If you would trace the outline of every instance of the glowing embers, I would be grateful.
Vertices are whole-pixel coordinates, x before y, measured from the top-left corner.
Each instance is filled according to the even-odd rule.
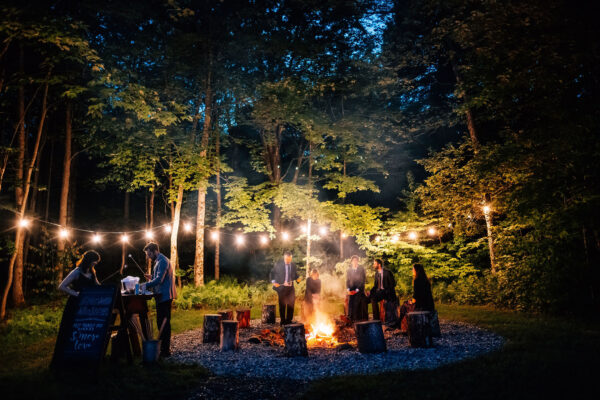
[[[307,347],[328,347],[326,348],[336,347],[339,343],[336,337],[337,328],[335,322],[327,315],[321,312],[317,311],[310,322],[305,323]]]

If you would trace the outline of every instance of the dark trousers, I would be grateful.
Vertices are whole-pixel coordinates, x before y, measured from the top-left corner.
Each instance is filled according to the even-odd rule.
[[[279,303],[279,311],[281,320],[281,324],[288,324],[292,322],[294,311],[295,295],[295,291],[293,286],[280,286],[277,291],[278,295]]]
[[[395,300],[392,296],[387,295],[384,290],[377,290],[370,293],[370,300],[372,305],[373,313],[373,320],[380,320],[379,302],[386,300],[386,301]]]
[[[165,318],[166,319],[166,323],[160,338],[161,342],[161,354],[170,354],[171,327],[171,312],[172,300],[168,300],[168,301],[157,303],[156,307],[157,317],[157,326],[159,330]]]
[[[348,304],[348,316],[352,322],[356,322],[368,320],[368,303],[365,295],[362,291],[353,295],[349,295]]]

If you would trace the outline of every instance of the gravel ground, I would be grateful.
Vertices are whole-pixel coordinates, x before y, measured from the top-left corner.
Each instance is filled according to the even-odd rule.
[[[186,332],[173,337],[171,362],[196,363],[208,368],[214,375],[214,384],[222,393],[223,385],[219,382],[222,376],[235,376],[243,380],[247,378],[262,378],[258,381],[248,380],[257,384],[254,398],[272,398],[269,383],[272,379],[279,388],[283,379],[293,381],[289,384],[302,386],[309,381],[337,375],[366,374],[374,374],[386,371],[421,369],[430,369],[500,349],[505,341],[502,337],[469,324],[451,321],[440,320],[442,337],[434,339],[434,347],[427,349],[410,348],[407,337],[396,331],[385,331],[388,352],[380,354],[362,354],[354,347],[347,350],[338,350],[330,348],[309,348],[309,357],[288,358],[283,355],[283,347],[275,346],[264,343],[255,344],[247,342],[250,337],[259,333],[261,329],[273,329],[277,326],[262,324],[257,320],[252,320],[250,329],[240,329],[240,350],[230,352],[221,352],[216,344],[202,344],[202,333],[200,329]],[[211,385],[202,388],[202,395],[209,395]]]

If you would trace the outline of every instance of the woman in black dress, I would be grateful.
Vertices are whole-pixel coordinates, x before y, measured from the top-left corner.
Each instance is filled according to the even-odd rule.
[[[97,265],[100,260],[100,255],[95,251],[91,250],[84,253],[81,259],[76,264],[76,268],[69,273],[59,285],[59,290],[60,290],[68,294],[72,297],[77,297],[80,291],[85,287],[90,287],[100,285],[98,281],[94,267]]]
[[[316,308],[318,308],[318,303],[320,298],[321,288],[321,282],[319,278],[318,270],[312,269],[310,277],[306,281],[306,287],[304,299],[304,312],[305,320],[310,321],[314,314]]]
[[[413,265],[413,296],[412,300],[407,301],[400,307],[400,316],[399,321],[401,322],[407,313],[414,311],[428,311],[432,312],[435,310],[430,281],[429,280],[422,264],[417,263]]]

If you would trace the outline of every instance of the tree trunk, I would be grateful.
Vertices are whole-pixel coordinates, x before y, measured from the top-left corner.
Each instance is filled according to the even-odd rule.
[[[36,162],[33,183],[33,189],[30,203],[29,207],[29,211],[32,215],[36,213],[38,192],[39,190],[40,165],[41,161],[41,157],[38,157]],[[34,234],[31,233],[27,234],[24,246],[23,263],[24,269],[27,265],[27,263],[31,238]],[[43,149],[44,149],[46,141],[44,137],[43,143],[40,146],[40,153],[43,153]],[[37,230],[35,226],[31,228],[32,230],[36,229]],[[26,282],[24,280],[24,285]],[[26,288],[23,289],[26,291]]]
[[[237,321],[228,320],[224,320],[221,322],[220,343],[220,351],[233,351],[238,349],[239,345],[239,329]]]
[[[285,338],[285,355],[289,357],[303,356],[304,357],[308,356],[307,346],[305,332],[305,328],[303,324],[298,323],[296,324],[290,324],[284,325]]]
[[[205,231],[206,195],[206,184],[203,182],[198,190],[197,218],[196,225],[196,242],[194,266],[194,283],[196,287],[204,285],[204,253]],[[206,158],[207,154],[209,137],[212,121],[213,100],[212,81],[212,53],[209,51],[209,67],[206,80],[206,86],[204,104],[205,102],[205,112],[202,135],[200,156]]]
[[[220,338],[220,331],[221,315],[217,314],[204,314],[203,331],[203,343],[211,343],[218,342]]]
[[[307,221],[307,239],[306,248],[307,246],[306,255],[306,275],[307,279],[310,274],[310,263],[311,243],[311,224],[312,222],[310,218]]]
[[[237,320],[239,324],[239,328],[250,328],[251,310],[249,309],[238,309],[240,310],[236,310],[236,320]]]
[[[408,330],[408,334],[409,342],[411,347],[432,347],[433,345],[430,317],[430,312],[426,311],[422,311],[418,312],[411,312],[407,314]]]
[[[170,260],[173,267],[176,272],[179,266],[178,252],[177,245],[178,233],[180,222],[180,218],[182,203],[183,202],[184,188],[181,184],[178,189],[177,197],[172,224],[171,236],[170,251]],[[181,283],[180,277],[177,277],[177,280],[179,287]]]
[[[155,191],[155,186],[153,185],[150,196],[148,214],[149,212],[149,225],[148,230],[152,232],[154,221],[154,213]],[[152,260],[148,259],[147,260],[147,273],[151,275],[152,269]]]
[[[364,353],[379,353],[386,352],[387,350],[385,338],[383,333],[381,321],[377,320],[373,321],[364,321],[355,323],[355,331],[359,352]]]
[[[486,225],[488,242],[488,246],[490,258],[491,270],[492,274],[495,275],[497,270],[496,271],[495,252],[495,247],[493,237],[492,220],[491,211],[487,212],[484,212],[484,214]]]
[[[51,144],[50,157],[48,170],[48,174],[46,194],[46,198],[44,214],[44,220],[48,222],[49,216],[50,199],[51,193],[52,171],[53,165],[54,145],[54,141],[52,141]]]
[[[220,133],[217,129],[215,140],[216,173],[216,184],[215,188],[216,194],[217,206],[216,223],[217,231],[220,231],[220,225],[222,210],[221,184],[220,181]],[[220,276],[220,234],[216,237],[215,244],[214,273],[215,280],[219,281]]]
[[[25,214],[27,201],[29,192],[32,173],[36,162],[47,112],[47,102],[49,82],[51,71],[50,69],[47,74],[42,103],[41,113],[40,117],[34,146],[31,159],[25,176],[23,199],[19,215],[22,218]],[[6,316],[6,305],[11,286],[13,281],[15,265],[18,253],[22,253],[24,234],[23,236],[24,229],[19,226],[16,231],[15,244],[15,250],[9,262],[7,281],[4,290],[0,307],[0,320],[4,320]]]
[[[68,212],[68,204],[70,183],[72,152],[72,105],[70,101],[67,101],[66,108],[65,133],[65,146],[63,162],[63,171],[61,193],[59,207],[59,223],[60,227],[65,228],[67,227]],[[61,282],[63,278],[63,272],[65,267],[62,262],[65,249],[66,239],[60,238],[57,245],[57,250],[59,257],[59,263],[58,268],[57,281]]]
[[[266,304],[262,306],[261,322],[263,323],[270,324],[274,324],[276,321],[276,305],[272,304]]]

